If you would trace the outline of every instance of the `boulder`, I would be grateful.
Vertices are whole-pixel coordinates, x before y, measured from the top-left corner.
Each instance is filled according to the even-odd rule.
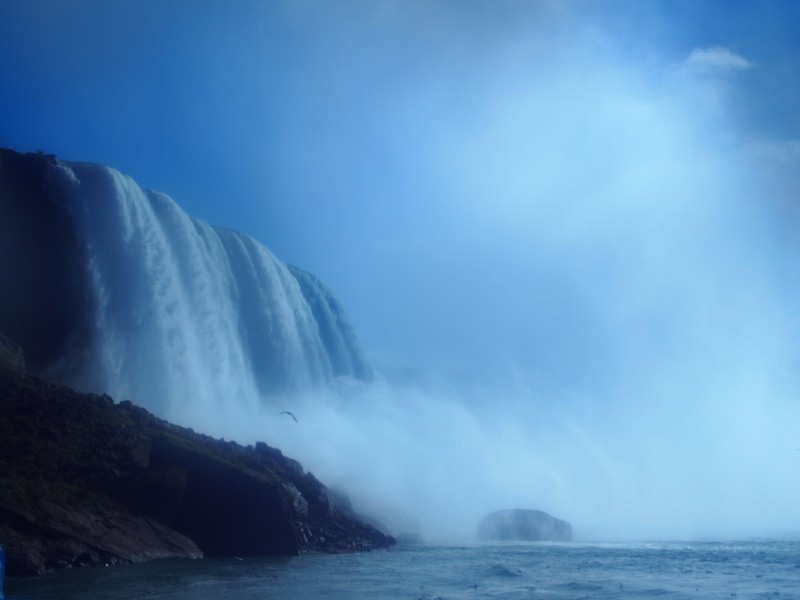
[[[569,522],[556,518],[542,511],[523,509],[512,509],[492,512],[481,520],[478,526],[478,538],[483,541],[572,541],[572,527]]]

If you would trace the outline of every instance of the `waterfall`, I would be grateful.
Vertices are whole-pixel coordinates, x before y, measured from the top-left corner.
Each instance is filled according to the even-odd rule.
[[[59,163],[52,168],[71,212],[84,253],[93,306],[89,372],[94,385],[119,399],[129,398],[169,419],[189,410],[231,410],[245,402],[256,402],[328,382],[337,375],[368,379],[371,372],[337,300],[316,278],[275,258],[268,249],[247,235],[213,227],[186,214],[169,196],[140,188],[132,178],[104,166],[80,163]]]

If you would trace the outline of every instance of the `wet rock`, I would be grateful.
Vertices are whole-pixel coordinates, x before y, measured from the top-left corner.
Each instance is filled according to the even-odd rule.
[[[7,574],[24,575],[77,566],[133,563],[154,558],[216,556],[290,555],[302,553],[363,551],[392,545],[395,540],[355,517],[346,501],[328,491],[325,486],[293,460],[262,443],[255,448],[224,442],[163,421],[129,402],[116,404],[107,396],[80,393],[26,375],[0,380],[0,542],[7,555]]]
[[[55,157],[41,153],[23,154],[0,148],[0,330],[21,345],[30,373],[41,374],[47,369],[55,371],[68,367],[58,362],[68,356],[72,359],[86,351],[91,325],[90,316],[86,309],[91,303],[82,248],[78,240],[68,208],[53,196],[53,179]]]
[[[478,539],[486,541],[509,541],[513,540],[526,541],[572,541],[572,527],[569,522],[556,518],[542,511],[522,509],[511,509],[498,511],[491,513],[482,519],[478,526]]]
[[[23,354],[20,346],[4,335],[0,332],[0,376],[11,377],[20,377],[25,371],[25,363]]]

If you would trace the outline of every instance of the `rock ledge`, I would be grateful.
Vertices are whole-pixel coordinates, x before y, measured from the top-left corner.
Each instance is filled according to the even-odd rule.
[[[298,463],[263,443],[247,447],[202,435],[162,420],[130,402],[115,403],[109,396],[78,393],[20,373],[13,377],[0,377],[0,544],[5,548],[8,575],[26,575],[75,566],[133,563],[163,557],[240,556],[361,551],[390,546],[395,540],[361,521],[350,508],[347,499],[333,494]]]

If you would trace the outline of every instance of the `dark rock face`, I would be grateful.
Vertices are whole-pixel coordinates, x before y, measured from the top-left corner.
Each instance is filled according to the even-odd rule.
[[[33,574],[68,566],[128,563],[163,557],[236,556],[358,551],[390,546],[395,540],[357,519],[346,502],[336,497],[298,463],[283,456],[280,451],[260,442],[255,448],[213,439],[165,422],[129,402],[115,404],[110,397],[82,394],[23,375],[16,378],[0,378],[0,544],[5,548],[9,575]]]
[[[536,510],[513,509],[493,512],[482,519],[478,527],[478,538],[485,541],[494,540],[549,541],[572,541],[572,528],[569,522],[555,518],[544,512]]]
[[[25,363],[23,354],[21,348],[14,342],[0,332],[0,376],[19,376],[25,372]]]
[[[79,352],[87,343],[89,327],[87,306],[91,305],[86,279],[83,254],[68,209],[55,198],[51,172],[56,157],[42,154],[21,154],[0,148],[0,280],[3,292],[0,296],[0,330],[21,345],[29,367],[34,372],[39,372],[67,354]]]

